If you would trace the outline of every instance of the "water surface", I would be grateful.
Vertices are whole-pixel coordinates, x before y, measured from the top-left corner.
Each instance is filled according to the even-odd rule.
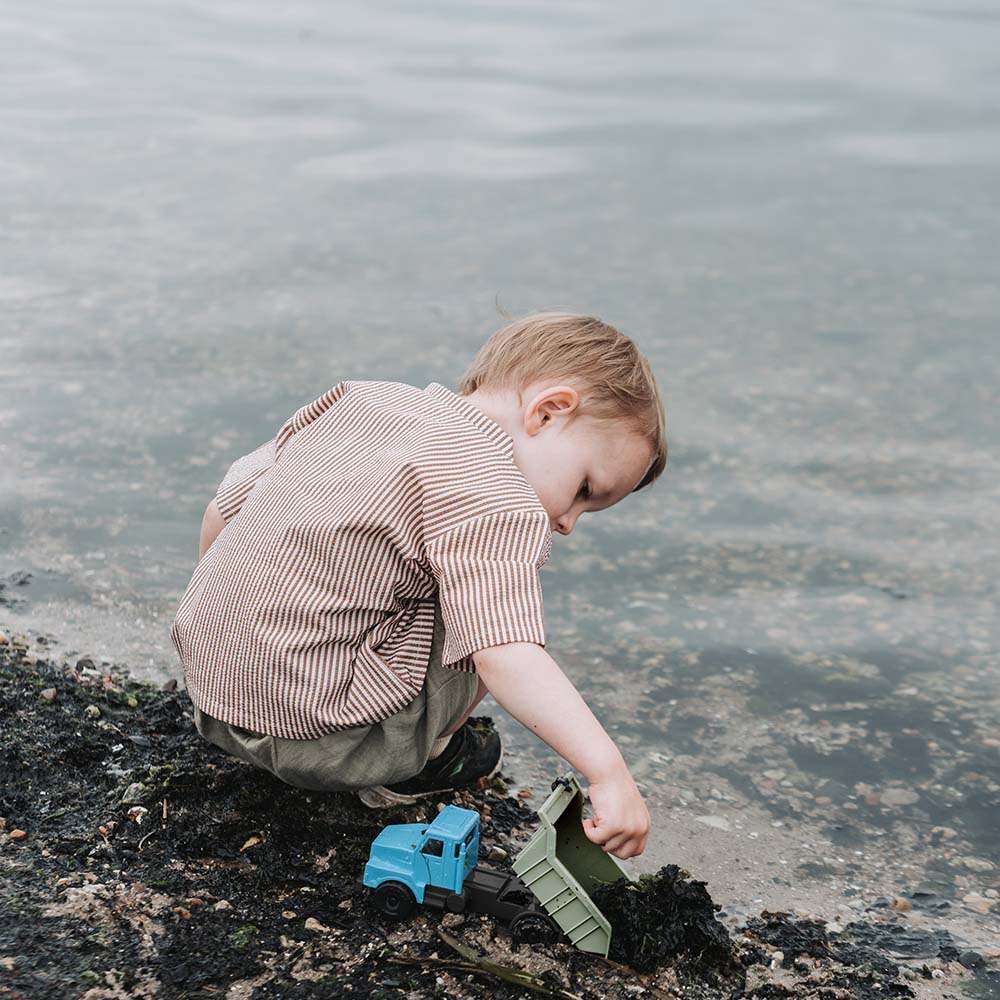
[[[293,411],[344,377],[456,384],[465,363],[508,312],[560,307],[599,314],[633,336],[655,365],[667,398],[671,461],[660,483],[558,538],[544,577],[548,646],[617,736],[649,795],[659,830],[700,829],[728,857],[792,827],[803,846],[767,879],[827,878],[847,896],[853,881],[902,890],[930,877],[952,901],[997,887],[1000,769],[997,648],[998,466],[997,350],[1000,141],[1000,21],[993,7],[868,3],[741,4],[398,4],[93,2],[8,5],[0,11],[0,303],[0,449],[0,617],[6,625],[53,633],[65,655],[101,655],[159,681],[180,671],[167,629],[195,561],[201,513],[230,462],[270,438]],[[504,721],[514,775],[536,785],[557,766],[522,729]]]

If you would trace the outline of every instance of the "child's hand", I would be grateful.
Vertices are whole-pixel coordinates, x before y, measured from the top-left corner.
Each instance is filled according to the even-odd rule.
[[[604,850],[623,860],[640,854],[645,850],[650,824],[648,811],[628,769],[624,765],[620,773],[591,782],[588,789],[593,816],[583,821],[584,834],[593,842],[601,845]]]

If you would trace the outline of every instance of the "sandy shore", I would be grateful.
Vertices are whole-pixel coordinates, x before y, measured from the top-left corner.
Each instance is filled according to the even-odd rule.
[[[997,988],[1000,945],[990,914],[949,907],[932,909],[919,894],[868,901],[874,882],[846,897],[830,879],[781,878],[803,832],[747,808],[723,825],[663,810],[641,871],[677,863],[721,905],[715,916],[731,939],[734,975],[698,965],[683,948],[648,975],[610,966],[557,942],[512,948],[507,931],[481,916],[421,914],[401,927],[383,924],[355,884],[372,834],[382,822],[416,821],[427,808],[392,817],[363,810],[351,796],[318,796],[288,788],[214,751],[192,731],[186,693],[128,680],[124,666],[59,656],[54,638],[14,632],[0,623],[0,715],[5,733],[0,784],[0,858],[6,914],[0,925],[0,985],[12,995],[86,997],[222,995],[236,997],[336,995],[389,996],[522,996],[525,989],[504,983],[444,945],[441,930],[497,963],[539,975],[552,996],[954,996],[960,988],[987,997]],[[484,848],[515,852],[533,828],[530,807],[540,801],[543,775],[531,773],[535,763],[516,750],[508,769],[520,778],[451,798],[484,813]],[[734,856],[734,833],[747,833]]]

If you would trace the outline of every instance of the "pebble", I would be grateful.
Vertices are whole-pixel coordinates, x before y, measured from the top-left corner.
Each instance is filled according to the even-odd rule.
[[[0,967],[8,971],[13,971],[16,967],[16,958],[12,957],[0,957]]]
[[[161,690],[168,692],[174,691],[177,689],[178,683],[176,678],[170,678],[162,684]]]
[[[991,871],[996,867],[993,863],[985,859],[971,856],[966,856],[955,859],[955,860],[969,870],[977,872],[986,872]]]
[[[962,901],[967,907],[975,912],[982,914],[988,914],[996,904],[996,900],[988,899],[976,892],[971,892],[962,897]]]
[[[233,908],[231,903],[224,899],[222,899],[214,904],[213,909],[216,911],[221,911],[232,910]]]
[[[983,956],[971,949],[961,952],[958,958],[959,963],[964,967],[970,969],[976,968],[984,964]]]
[[[7,645],[9,642],[8,636],[0,630],[0,645]]]
[[[77,669],[96,669],[97,664],[93,658],[88,655],[77,660],[76,665]]]
[[[494,845],[489,848],[487,856],[488,860],[496,862],[501,862],[507,860],[508,856],[508,852],[499,846]]]
[[[716,815],[702,815],[695,817],[696,821],[710,827],[724,831],[730,831],[730,822],[724,817]]]
[[[18,829],[12,829],[8,835],[9,839],[13,841],[19,841],[24,840],[27,836],[26,830]]]
[[[295,919],[297,915],[295,911],[289,910],[284,910],[281,914],[284,919],[288,920]]]
[[[919,794],[912,789],[903,787],[904,788],[889,788],[883,791],[881,796],[881,800],[884,804],[900,806],[913,804],[919,801]]]
[[[53,703],[56,699],[57,692],[55,688],[46,688],[39,692],[39,699],[48,703]]]
[[[518,793],[518,797],[522,799],[529,799],[534,797],[534,792],[530,789],[521,789]]]
[[[912,903],[908,900],[902,897],[897,897],[892,898],[891,905],[891,909],[898,911],[908,911],[912,909]]]
[[[329,928],[314,917],[310,917],[305,920],[304,925],[306,930],[323,932],[329,930]]]
[[[134,782],[127,787],[122,797],[121,802],[126,805],[140,803],[147,793],[147,788],[142,782]]]
[[[100,708],[97,705],[91,704],[84,709],[84,714],[89,717],[95,719],[101,716]]]

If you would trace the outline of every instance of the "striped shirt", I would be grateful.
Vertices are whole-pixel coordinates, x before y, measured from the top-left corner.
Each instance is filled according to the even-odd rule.
[[[433,635],[436,600],[444,623],[443,666],[474,672],[473,651],[510,642],[545,643],[540,570],[551,554],[552,532],[548,512],[513,461],[513,438],[471,402],[435,381],[424,389],[389,381],[342,381],[317,399],[295,411],[271,440],[232,464],[215,496],[226,525],[196,566],[169,631],[182,662],[190,697],[203,712],[232,725],[280,737],[305,739],[387,718],[411,702],[423,686]]]

